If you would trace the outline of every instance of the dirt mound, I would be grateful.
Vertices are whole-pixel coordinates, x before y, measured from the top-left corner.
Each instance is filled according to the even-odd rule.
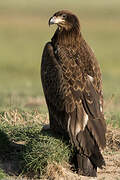
[[[107,128],[106,139],[106,143],[107,145],[104,151],[103,150],[103,154],[106,164],[106,166],[101,170],[102,169],[98,169],[98,175],[97,180],[119,180],[120,178],[120,129],[111,127],[112,126],[108,126]],[[71,167],[67,164],[66,164],[63,166],[56,164],[49,164],[46,171],[46,177],[45,175],[43,179],[54,180],[88,180],[93,178],[87,177],[79,176],[71,170]],[[0,162],[0,166],[9,168],[7,169],[10,170],[10,168],[13,168],[13,165],[17,167],[14,161],[12,164],[11,160],[10,162],[4,162],[2,165]],[[15,176],[15,174],[8,178],[8,180],[16,180],[14,179],[23,180],[27,180],[30,178],[19,177]],[[19,142],[18,144],[20,144]],[[4,169],[6,168],[2,168]]]

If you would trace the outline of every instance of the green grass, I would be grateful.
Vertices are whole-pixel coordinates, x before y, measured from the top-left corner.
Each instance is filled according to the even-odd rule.
[[[47,166],[50,164],[55,164],[53,163],[61,164],[66,162],[69,163],[71,154],[71,151],[69,145],[66,144],[62,139],[58,138],[51,133],[40,133],[39,131],[37,135],[36,131],[34,135],[33,133],[34,138],[31,138],[28,142],[25,155],[24,155],[26,171],[31,173],[31,172],[36,175],[38,172],[40,176],[46,173],[47,171]]]
[[[5,161],[9,162],[11,160],[15,167],[17,160],[17,165],[19,169],[16,170],[22,175],[26,174],[27,176],[31,176],[35,178],[37,178],[43,176],[47,171],[47,169],[48,165],[56,163],[62,165],[63,163],[70,162],[70,158],[72,157],[71,153],[72,151],[70,146],[67,141],[63,137],[59,137],[59,136],[50,131],[41,131],[42,127],[43,120],[43,116],[42,119],[41,124],[36,123],[36,121],[33,125],[33,118],[35,121],[36,115],[40,115],[41,114],[35,112],[31,113],[33,114],[32,118],[27,115],[25,111],[18,111],[16,116],[20,118],[21,122],[22,122],[24,117],[24,125],[12,125],[15,123],[9,122],[9,117],[11,117],[11,113],[14,117],[15,112],[11,112],[7,112],[7,115],[5,112],[1,113],[0,137],[1,141],[0,142],[0,147],[1,161],[4,165],[4,159],[5,157]]]
[[[45,1],[33,0],[28,1],[24,0],[19,1],[13,0],[6,0],[8,1],[1,0],[0,3],[0,83],[0,121],[1,123],[0,128],[3,132],[2,141],[2,154],[6,153],[10,150],[7,145],[12,142],[25,141],[24,151],[19,153],[14,152],[15,157],[20,158],[27,172],[33,170],[34,174],[42,174],[45,170],[41,171],[42,165],[46,168],[51,156],[58,162],[67,161],[69,157],[69,149],[63,141],[47,134],[41,134],[41,123],[48,121],[47,107],[44,99],[40,77],[40,65],[42,53],[45,43],[50,40],[56,28],[56,27],[48,28],[48,20],[55,11],[62,9],[68,9],[77,14],[80,20],[81,26],[81,30],[85,38],[94,51],[101,67],[103,79],[103,84],[105,103],[105,108],[104,108],[106,119],[108,124],[111,124],[116,127],[120,127],[120,114],[119,110],[120,104],[120,69],[119,71],[120,63],[120,55],[119,51],[120,39],[120,0],[107,0],[95,1],[97,0],[86,1],[78,0],[74,1],[70,0],[53,1],[43,0]],[[41,154],[40,151],[46,141],[46,147],[48,149]],[[61,146],[55,154],[53,147],[58,145],[57,144]],[[63,149],[67,153],[63,154]],[[42,158],[45,154],[46,159]],[[0,169],[0,178],[2,173]],[[43,137],[42,141],[38,141]]]
[[[6,177],[6,175],[2,169],[0,169],[0,180],[7,178]]]

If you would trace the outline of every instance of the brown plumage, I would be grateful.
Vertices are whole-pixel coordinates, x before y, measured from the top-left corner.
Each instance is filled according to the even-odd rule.
[[[56,13],[51,17],[49,21],[49,25],[57,23],[58,27],[51,41],[46,44],[43,53],[42,57],[41,70],[41,76],[43,88],[49,112],[50,128],[59,133],[68,134],[70,138],[71,143],[75,146],[76,150],[76,158],[78,170],[78,173],[83,175],[90,176],[96,176],[97,167],[101,168],[105,163],[102,155],[99,149],[103,149],[105,146],[105,137],[106,127],[103,112],[103,98],[102,89],[101,74],[99,66],[95,56],[93,52],[84,39],[82,35],[78,18],[75,15],[68,11],[64,10]]]

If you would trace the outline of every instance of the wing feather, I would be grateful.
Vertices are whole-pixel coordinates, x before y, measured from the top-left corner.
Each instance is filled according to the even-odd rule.
[[[66,82],[65,77],[64,79],[63,73],[61,67],[58,63],[55,57],[52,45],[50,44],[52,43],[47,43],[44,49],[42,58],[41,69],[41,78],[43,86],[44,93],[47,100],[48,101],[49,101],[56,107],[56,111],[58,109],[62,111],[65,107],[67,111],[72,111],[74,108],[74,103],[73,98],[71,94],[70,87]]]
[[[82,62],[84,61],[81,57],[81,49],[75,50],[71,49],[71,47],[60,46],[58,45],[54,50],[51,43],[47,43],[44,49],[42,58],[41,73],[43,87],[47,103],[50,102],[54,106],[56,110],[63,111],[65,110],[69,118],[67,119],[68,127],[69,134],[73,142],[76,143],[75,137],[80,133],[85,130],[86,126],[89,129],[98,145],[103,149],[105,145],[105,133],[106,129],[104,119],[103,113],[101,111],[101,106],[100,102],[102,101],[101,80],[100,71],[98,66],[94,60],[93,53],[91,56],[92,61],[91,62],[92,65],[89,66],[90,60],[90,53],[85,51],[84,53],[87,53],[88,61]],[[90,76],[93,78],[91,82]],[[99,74],[96,76],[97,72]],[[49,109],[51,107],[48,105]]]
[[[59,65],[60,65],[67,83],[69,84],[71,92],[71,94],[73,97],[75,106],[77,110],[76,117],[79,113],[79,118],[74,117],[75,120],[75,118],[79,121],[77,122],[71,122],[70,127],[71,125],[71,132],[72,136],[76,135],[76,131],[78,134],[80,131],[85,129],[85,126],[87,126],[89,130],[92,134],[100,147],[103,148],[105,147],[105,134],[106,128],[103,114],[101,111],[101,104],[100,104],[102,97],[101,81],[101,77],[100,70],[95,58],[92,53],[91,57],[92,63],[90,60],[90,53],[85,51],[87,54],[89,60],[83,63],[80,58],[81,52],[80,54],[80,49],[77,50],[75,55],[75,51],[70,47],[66,47],[62,46],[57,49],[57,57],[59,60]],[[63,68],[65,65],[67,61],[67,68],[64,70]],[[86,116],[88,116],[90,121],[86,121]],[[80,63],[76,62],[76,59],[80,61]],[[89,66],[88,62],[92,64],[92,66]],[[90,77],[90,75],[92,77],[92,81]]]

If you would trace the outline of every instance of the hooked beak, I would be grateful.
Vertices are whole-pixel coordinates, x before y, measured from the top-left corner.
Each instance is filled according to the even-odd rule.
[[[57,16],[54,16],[50,18],[48,23],[49,25],[49,26],[54,24],[58,24],[64,21],[60,16],[56,17]]]

